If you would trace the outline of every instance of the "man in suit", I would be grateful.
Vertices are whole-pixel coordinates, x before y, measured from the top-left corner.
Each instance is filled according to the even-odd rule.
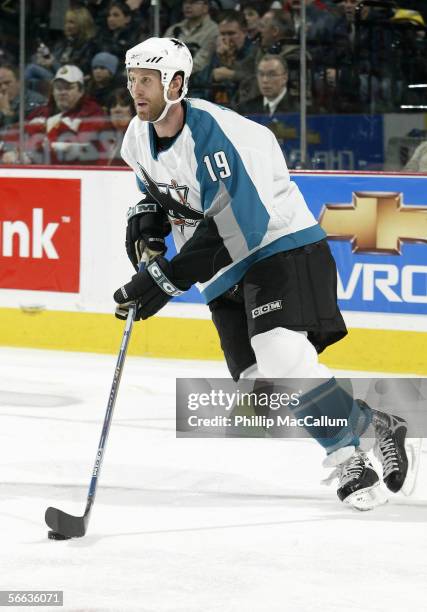
[[[288,89],[288,84],[289,74],[287,62],[282,56],[267,54],[262,57],[257,66],[256,70],[257,82],[260,93],[258,96],[238,106],[237,111],[242,114],[247,114],[260,113],[269,115],[271,117],[279,113],[299,112],[299,102],[297,98],[291,95]]]

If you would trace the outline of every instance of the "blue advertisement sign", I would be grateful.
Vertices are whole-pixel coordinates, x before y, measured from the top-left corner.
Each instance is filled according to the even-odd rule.
[[[292,174],[292,179],[297,183],[315,217],[326,231],[331,249],[337,264],[338,276],[338,297],[341,310],[409,314],[427,314],[427,177],[344,175],[323,174],[317,173]],[[204,302],[197,289],[193,288],[175,301],[198,303]],[[168,241],[168,257],[174,256],[175,250],[170,235]]]
[[[327,232],[330,246],[338,267],[338,294],[340,307],[344,310],[409,314],[427,314],[427,177],[333,175],[309,174],[293,176],[303,194],[311,210]]]
[[[307,120],[307,158],[310,168],[316,169],[343,170],[376,170],[383,167],[384,157],[384,121],[382,115],[308,115]],[[296,113],[274,115],[274,119],[264,115],[253,115],[249,117],[269,127],[275,135],[285,155],[289,168],[295,168],[300,160],[300,116]]]

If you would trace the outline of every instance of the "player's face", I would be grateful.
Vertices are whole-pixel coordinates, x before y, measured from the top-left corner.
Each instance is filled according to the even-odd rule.
[[[140,68],[129,69],[129,81],[131,94],[134,100],[135,108],[138,117],[143,121],[155,121],[161,114],[166,104],[164,99],[163,86],[161,83],[159,72],[155,70]]]

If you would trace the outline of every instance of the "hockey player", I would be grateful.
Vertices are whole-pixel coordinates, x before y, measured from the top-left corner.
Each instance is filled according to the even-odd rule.
[[[154,316],[172,297],[181,294],[197,282],[211,312],[232,378],[250,377],[315,379],[303,397],[299,413],[347,418],[348,426],[326,433],[320,428],[312,433],[327,452],[325,465],[334,467],[339,480],[338,497],[358,509],[368,509],[385,501],[379,487],[379,478],[364,450],[361,437],[373,428],[384,468],[384,482],[393,491],[401,490],[409,470],[404,445],[406,422],[374,411],[361,402],[356,401],[339,386],[327,368],[318,362],[318,353],[347,334],[336,300],[336,268],[323,231],[309,210],[296,184],[291,181],[283,154],[272,132],[232,111],[202,100],[185,98],[192,69],[192,56],[184,43],[175,39],[151,38],[130,49],[125,56],[129,89],[134,100],[137,116],[131,121],[123,141],[122,157],[134,171],[144,197],[128,216],[126,243],[127,253],[136,270],[141,259],[148,261],[147,267],[114,293],[118,318],[126,318],[130,302],[137,300],[137,320]],[[165,236],[172,230],[178,254],[169,261],[165,257]]]

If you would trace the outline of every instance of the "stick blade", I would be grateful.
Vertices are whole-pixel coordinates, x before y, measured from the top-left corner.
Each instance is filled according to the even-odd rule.
[[[85,535],[87,526],[85,516],[79,517],[74,516],[52,507],[48,507],[45,514],[45,521],[49,528],[55,532],[70,538],[75,537],[82,537]]]

